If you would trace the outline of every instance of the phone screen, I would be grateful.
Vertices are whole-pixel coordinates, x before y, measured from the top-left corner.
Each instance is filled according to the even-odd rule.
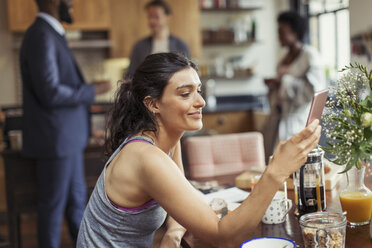
[[[327,98],[329,90],[328,89],[318,92],[315,93],[313,98],[312,101],[310,110],[306,124],[307,127],[313,120],[317,119],[320,121],[323,110],[326,103]]]

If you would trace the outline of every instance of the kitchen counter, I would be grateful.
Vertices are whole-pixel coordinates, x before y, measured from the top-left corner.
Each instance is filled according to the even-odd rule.
[[[216,106],[213,108],[208,107],[208,103],[203,110],[203,113],[216,113],[231,112],[244,111],[261,110],[267,107],[267,99],[265,95],[231,95],[229,96],[216,96]]]
[[[214,79],[215,83],[215,87],[214,91],[216,98],[216,106],[213,108],[209,108],[208,103],[204,109],[203,108],[203,113],[217,113],[232,112],[243,111],[266,110],[268,109],[267,88],[262,77],[256,76],[251,76],[253,77],[245,78],[219,79]],[[207,79],[203,83],[207,84]]]
[[[230,112],[243,111],[254,110],[258,110],[266,108],[267,104],[267,99],[265,91],[255,92],[249,94],[242,90],[242,94],[222,95],[216,95],[216,106],[213,108],[211,108],[206,105],[203,110],[203,113],[211,113]],[[4,112],[10,112],[11,129],[20,129],[21,125],[22,107],[18,105],[8,106],[3,108]],[[111,106],[111,103],[104,102],[102,103],[96,103],[92,105],[90,111],[92,115],[99,115],[106,114],[108,110]]]
[[[246,91],[241,91],[242,94],[224,95],[216,95],[216,105],[212,108],[207,105],[203,109],[203,121],[205,129],[213,129],[220,133],[241,132],[255,130],[254,123],[254,111],[266,110],[268,106],[267,99],[265,92],[261,89],[248,95]],[[7,145],[9,145],[9,141],[7,135],[8,131],[13,130],[22,130],[22,107],[18,105],[19,106],[10,106],[2,108],[6,116],[6,120],[4,128],[4,140]],[[96,103],[90,107],[92,130],[105,130],[106,115],[112,104],[113,103]],[[9,156],[16,151],[5,151]],[[88,151],[93,147],[87,147]],[[230,124],[233,120],[234,124],[230,125]],[[223,131],[221,129],[223,125]],[[250,88],[253,87],[251,84]]]

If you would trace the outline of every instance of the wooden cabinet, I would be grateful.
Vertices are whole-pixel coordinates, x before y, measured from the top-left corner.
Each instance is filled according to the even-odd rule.
[[[74,0],[73,14],[74,22],[72,25],[65,25],[65,29],[86,30],[109,30],[111,22],[110,13],[110,2],[106,0]],[[8,8],[8,16],[9,30],[15,32],[23,32],[31,25],[34,20],[37,13],[37,8],[35,0],[7,0]]]
[[[25,31],[27,28],[33,21],[37,12],[37,7],[34,0],[9,0],[7,1],[8,7],[8,22],[9,30],[12,31],[20,32],[21,31]]]
[[[254,123],[253,115],[253,111],[239,111],[237,112],[211,113],[207,113],[203,114],[203,128],[215,131],[219,134],[234,133],[253,131],[255,130]]]
[[[111,30],[111,39],[113,42],[112,57],[129,57],[134,44],[140,39],[150,35],[150,33],[147,22],[146,12],[143,7],[150,1],[148,0],[110,0],[111,4],[111,21],[112,25]],[[169,24],[171,33],[185,41],[189,46],[192,57],[197,57],[200,55],[201,47],[200,18],[200,13],[198,3],[196,0],[167,0],[171,8],[173,13]]]
[[[112,40],[111,57],[129,57],[133,46],[138,40],[150,34],[148,27],[146,14],[144,7],[150,0],[73,0],[74,5],[73,10],[74,23],[71,25],[65,25],[66,29],[89,31],[108,31],[111,42]],[[167,0],[173,12],[169,26],[171,33],[185,41],[189,46],[192,57],[199,57],[201,49],[201,35],[199,27],[200,21],[200,12],[197,0]],[[34,0],[8,0],[8,16],[9,30],[13,32],[24,32],[33,22],[37,13],[37,7]]]

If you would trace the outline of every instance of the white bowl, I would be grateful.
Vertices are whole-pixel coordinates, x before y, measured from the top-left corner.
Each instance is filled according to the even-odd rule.
[[[257,238],[246,241],[239,246],[242,248],[296,248],[296,246],[295,242],[288,239],[276,237],[259,237],[261,238]]]

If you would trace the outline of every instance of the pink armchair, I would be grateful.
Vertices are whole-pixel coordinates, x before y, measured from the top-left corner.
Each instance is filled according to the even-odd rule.
[[[183,150],[185,151],[189,166],[190,175],[191,179],[196,178],[208,177],[239,173],[251,169],[263,170],[265,167],[265,157],[263,139],[263,135],[258,132],[245,132],[247,133],[224,134],[209,136],[198,136],[186,138],[183,143]]]

